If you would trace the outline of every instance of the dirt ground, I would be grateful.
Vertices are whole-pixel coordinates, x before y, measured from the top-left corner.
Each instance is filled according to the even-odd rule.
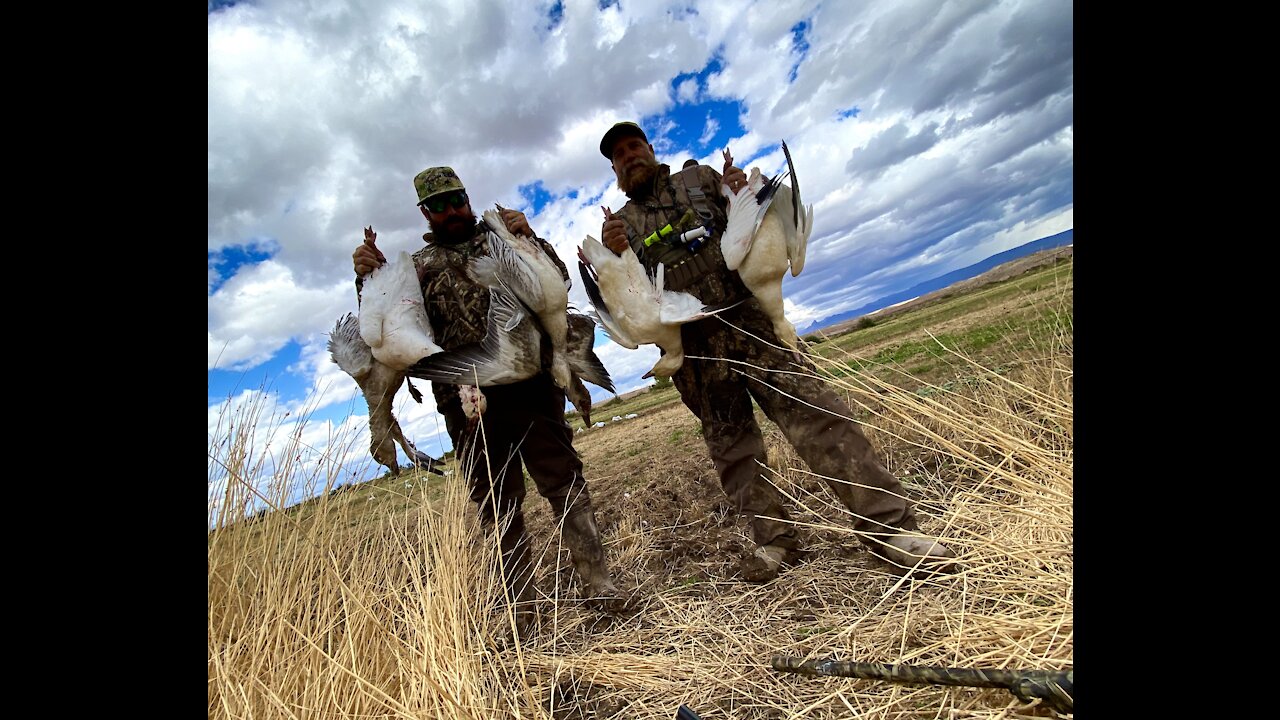
[[[700,422],[678,399],[632,418],[616,420],[600,415],[606,426],[580,431],[575,439],[609,558],[617,555],[620,536],[636,525],[652,540],[643,571],[634,573],[622,567],[614,568],[620,587],[642,595],[697,581],[730,581],[740,579],[738,562],[756,548],[747,522],[738,517],[722,488],[700,432]],[[809,562],[826,555],[861,556],[869,563],[880,562],[860,545],[823,537],[818,531],[801,530]],[[556,534],[549,505],[535,493],[532,489],[525,503],[526,520],[537,545],[554,547]],[[805,467],[775,425],[757,411],[772,468]],[[553,581],[566,590],[572,578],[567,552],[561,554],[557,580],[547,579],[548,567],[541,572],[540,587],[549,595]],[[823,482],[806,480],[802,483],[811,493],[828,493]],[[788,503],[787,509],[798,520],[806,519],[801,510]],[[881,447],[873,429],[864,428],[874,445]]]
[[[1000,345],[978,346],[982,368],[933,353],[882,354],[899,360],[867,362],[856,374],[836,373],[828,387],[842,393],[882,462],[901,480],[925,535],[941,536],[960,555],[961,571],[944,577],[909,580],[865,548],[849,531],[848,514],[822,480],[813,477],[774,424],[758,413],[769,460],[806,553],[803,564],[762,585],[742,581],[739,562],[755,548],[749,530],[722,490],[696,418],[671,390],[597,407],[594,419],[605,423],[574,435],[617,587],[632,596],[627,608],[602,611],[586,603],[548,505],[529,481],[524,510],[535,556],[539,623],[523,645],[508,644],[501,618],[483,656],[467,646],[459,659],[512,670],[495,681],[518,707],[540,705],[546,713],[515,713],[558,720],[601,718],[671,718],[681,702],[707,717],[773,720],[792,716],[902,718],[1026,718],[1051,716],[1044,705],[1026,705],[999,689],[933,687],[779,674],[769,662],[774,655],[958,667],[1071,668],[1073,638],[1072,595],[1070,337],[1064,345],[1025,360],[991,356]],[[921,311],[842,344],[867,361],[894,345],[1040,314],[1065,297],[1070,335],[1070,273],[1019,293],[973,291],[964,298],[962,319],[954,308],[915,305]],[[417,474],[350,486],[342,494],[361,533],[462,527],[453,522],[415,524],[442,496],[446,484]],[[436,636],[429,631],[402,645],[435,648]],[[322,621],[317,632],[326,635],[337,621]],[[453,508],[474,520],[469,502]],[[373,585],[380,603],[385,587]],[[255,670],[258,656],[244,655]]]
[[[606,426],[579,431],[574,442],[581,456],[598,523],[607,542],[616,537],[624,518],[630,518],[646,531],[658,528],[650,563],[651,582],[666,588],[687,578],[726,579],[736,571],[731,565],[752,544],[731,510],[705,446],[696,417],[678,399],[631,419],[614,420],[601,414]],[[526,500],[526,517],[531,532],[548,539],[555,536],[549,505],[535,495]],[[652,461],[656,453],[662,456],[661,464]]]

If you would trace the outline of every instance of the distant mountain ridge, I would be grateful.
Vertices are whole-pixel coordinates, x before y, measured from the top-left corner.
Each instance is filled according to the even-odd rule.
[[[979,262],[918,284],[906,290],[888,295],[855,309],[817,320],[802,328],[797,327],[797,333],[802,335],[820,330],[826,330],[835,325],[867,315],[883,309],[944,288],[959,282],[973,278],[1000,265],[1040,251],[1073,244],[1073,228],[1066,231],[1036,240],[989,257]]]

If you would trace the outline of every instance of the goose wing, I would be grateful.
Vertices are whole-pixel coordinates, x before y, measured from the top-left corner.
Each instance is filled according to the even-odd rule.
[[[374,360],[369,347],[360,334],[359,320],[354,314],[349,313],[339,319],[330,335],[327,345],[332,361],[358,382],[369,374]]]
[[[464,346],[453,351],[444,351],[423,359],[407,368],[405,373],[412,377],[450,384],[483,387],[513,383],[533,376],[541,370],[540,353],[541,333],[532,316],[509,288],[501,283],[490,287],[490,299],[486,335],[481,342]]]
[[[568,316],[568,327],[566,347],[567,360],[574,374],[578,377],[612,392],[616,391],[606,368],[593,350],[595,323],[591,318],[583,314],[570,312]]]
[[[603,262],[614,262],[612,253],[593,237],[588,234],[579,250],[579,268],[584,284],[584,288],[595,311],[595,315],[606,334],[613,342],[628,349],[637,349],[640,345],[629,336],[613,313],[600,286],[596,263]],[[604,256],[601,252],[608,253],[609,257]]]
[[[804,265],[808,239],[811,231],[813,216],[813,206],[805,207],[802,202],[792,159],[785,141],[781,144],[787,163],[791,182],[789,195],[783,192],[782,197],[790,201],[790,223],[793,230],[786,235],[787,252],[790,263],[790,270],[793,277],[798,275],[802,270]]]
[[[660,263],[655,281],[660,302],[659,319],[663,325],[678,325],[708,318],[736,307],[746,301],[746,299],[730,302],[715,306],[703,305],[702,301],[690,294],[682,291],[664,290],[664,280],[665,270],[664,265]]]
[[[519,253],[506,241],[491,232],[489,247],[489,255],[475,258],[468,267],[472,277],[476,281],[491,288],[498,286],[504,287],[531,310],[540,304],[543,291],[537,277]]]
[[[488,279],[489,274],[496,273],[528,308],[541,317],[546,313],[547,326],[554,324],[555,316],[567,306],[568,281],[562,277],[560,270],[535,242],[523,236],[512,235],[503,224],[500,216],[493,210],[488,210],[483,213],[484,224],[489,228],[489,253],[498,263],[491,273],[488,268],[482,266],[480,271],[485,277],[484,284],[493,285]]]
[[[728,269],[736,270],[749,252],[757,230],[776,196],[780,181],[780,175],[766,181],[757,168],[752,168],[746,184],[736,193],[729,190],[728,186],[722,186],[722,190],[729,201],[729,211],[725,230],[721,238],[721,249]]]

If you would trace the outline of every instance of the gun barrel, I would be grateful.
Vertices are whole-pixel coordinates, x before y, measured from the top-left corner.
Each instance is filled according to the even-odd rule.
[[[1038,697],[1062,712],[1073,712],[1073,669],[1063,672],[1032,670],[1016,670],[917,666],[830,660],[807,660],[779,655],[772,658],[772,667],[776,670],[816,676],[833,676],[891,681],[899,683],[994,688],[1007,689],[1026,703]]]

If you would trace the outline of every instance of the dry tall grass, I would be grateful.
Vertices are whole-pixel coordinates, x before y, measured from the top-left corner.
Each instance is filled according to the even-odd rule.
[[[673,718],[684,703],[706,718],[989,718],[1054,717],[1048,707],[1020,701],[1004,690],[935,687],[778,673],[769,667],[772,655],[955,667],[1061,670],[1073,668],[1073,466],[1072,333],[1064,323],[1049,341],[998,369],[955,355],[956,382],[909,391],[896,383],[840,372],[842,363],[812,356],[833,388],[844,394],[914,501],[923,531],[943,538],[959,554],[958,573],[937,578],[909,581],[855,547],[846,511],[775,435],[770,448],[773,480],[791,499],[817,558],[762,586],[716,580],[636,598],[634,610],[612,617],[564,600],[525,644],[506,644],[511,622],[497,602],[501,588],[492,543],[479,541],[474,512],[453,473],[442,501],[395,516],[371,514],[336,497],[322,499],[305,520],[278,513],[212,531],[209,542],[208,702],[210,718]],[[651,529],[627,521],[607,538],[610,565],[622,576],[642,572],[652,548]],[[232,434],[210,448],[235,473],[253,466],[252,452]],[[224,507],[243,507],[245,489],[232,482]]]

